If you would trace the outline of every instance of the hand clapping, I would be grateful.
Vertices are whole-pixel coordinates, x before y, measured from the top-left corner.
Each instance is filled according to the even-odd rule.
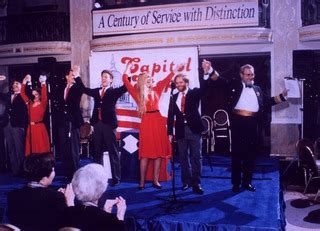
[[[109,213],[113,212],[112,211],[113,206],[116,206],[117,208],[117,216],[118,220],[124,220],[124,216],[126,211],[126,203],[125,198],[124,200],[121,196],[114,199],[106,200],[104,207],[104,210]]]

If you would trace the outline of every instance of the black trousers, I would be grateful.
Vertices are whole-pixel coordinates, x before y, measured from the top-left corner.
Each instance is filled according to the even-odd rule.
[[[74,172],[78,169],[79,165],[80,142],[80,133],[79,128],[73,128],[71,122],[66,122],[64,127],[60,127],[59,129],[60,149],[65,176],[69,179],[72,179]]]
[[[112,175],[113,180],[115,180],[120,181],[121,177],[121,173],[120,156],[118,149],[118,146],[116,138],[116,130],[110,125],[104,123],[100,121],[93,125],[95,126],[94,127],[93,140],[94,141],[95,151],[94,158],[95,162],[103,165],[103,152],[108,151],[109,155]]]
[[[25,129],[20,127],[12,127],[10,121],[7,126],[4,129],[4,134],[7,146],[6,146],[11,167],[11,172],[12,170],[13,175],[17,175],[20,173],[21,167],[23,163],[25,155]]]
[[[232,180],[232,184],[238,186],[241,184],[251,184],[252,179],[252,175],[255,165],[255,159],[257,152],[257,142],[258,134],[257,136],[258,122],[257,117],[245,116],[236,115],[232,115],[231,119],[232,145],[232,172],[231,176]],[[242,182],[241,181],[241,172],[242,174]]]

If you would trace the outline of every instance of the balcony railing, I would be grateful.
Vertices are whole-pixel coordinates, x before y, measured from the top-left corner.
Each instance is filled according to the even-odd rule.
[[[320,0],[301,0],[301,12],[302,26],[314,25],[315,24],[320,24]]]
[[[24,43],[29,42],[56,41],[70,41],[70,18],[69,14],[63,13],[51,12],[49,13],[39,13],[18,15],[2,17],[0,17],[0,44]]]

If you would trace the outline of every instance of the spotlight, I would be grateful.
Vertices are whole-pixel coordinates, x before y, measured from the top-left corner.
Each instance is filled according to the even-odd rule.
[[[94,7],[95,9],[99,9],[103,7],[103,5],[102,1],[96,0],[94,3]]]

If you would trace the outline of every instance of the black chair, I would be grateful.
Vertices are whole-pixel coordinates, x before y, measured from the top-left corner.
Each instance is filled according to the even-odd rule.
[[[210,143],[211,145],[213,135],[212,134],[212,119],[208,116],[202,116],[201,118],[203,126],[204,126],[204,130],[202,133],[202,139],[204,142],[206,146],[206,150],[205,153],[209,163],[211,170],[213,170],[211,159],[209,155],[211,152]]]
[[[304,138],[297,141],[297,142],[295,146],[296,150],[296,157],[292,161],[297,160],[299,169],[300,168],[302,168],[304,175],[304,183],[306,188],[308,181],[309,178],[308,167],[305,162],[303,162],[303,160],[305,155],[306,147],[308,147],[312,152],[313,150],[313,142],[309,139]],[[291,165],[292,164],[291,162],[285,171],[286,172]]]
[[[209,153],[210,153],[211,149],[210,150],[210,145],[212,137],[212,119],[208,116],[202,116],[201,118],[203,126],[204,126],[204,131],[202,133],[202,138],[206,143],[206,152]]]
[[[316,160],[314,156],[313,152],[310,147],[306,145],[303,150],[299,153],[299,159],[301,167],[307,172],[308,178],[308,180],[305,189],[303,193],[305,194],[311,182],[315,180],[320,179],[319,169],[316,163]],[[317,193],[314,200],[316,200],[318,196],[319,192],[319,187],[317,190]]]
[[[213,152],[215,149],[216,141],[220,139],[227,139],[229,144],[229,152],[233,151],[232,150],[232,145],[230,123],[229,117],[228,113],[224,110],[222,109],[220,109],[216,111],[213,116],[213,124],[212,128],[213,140],[214,140],[213,145]]]

